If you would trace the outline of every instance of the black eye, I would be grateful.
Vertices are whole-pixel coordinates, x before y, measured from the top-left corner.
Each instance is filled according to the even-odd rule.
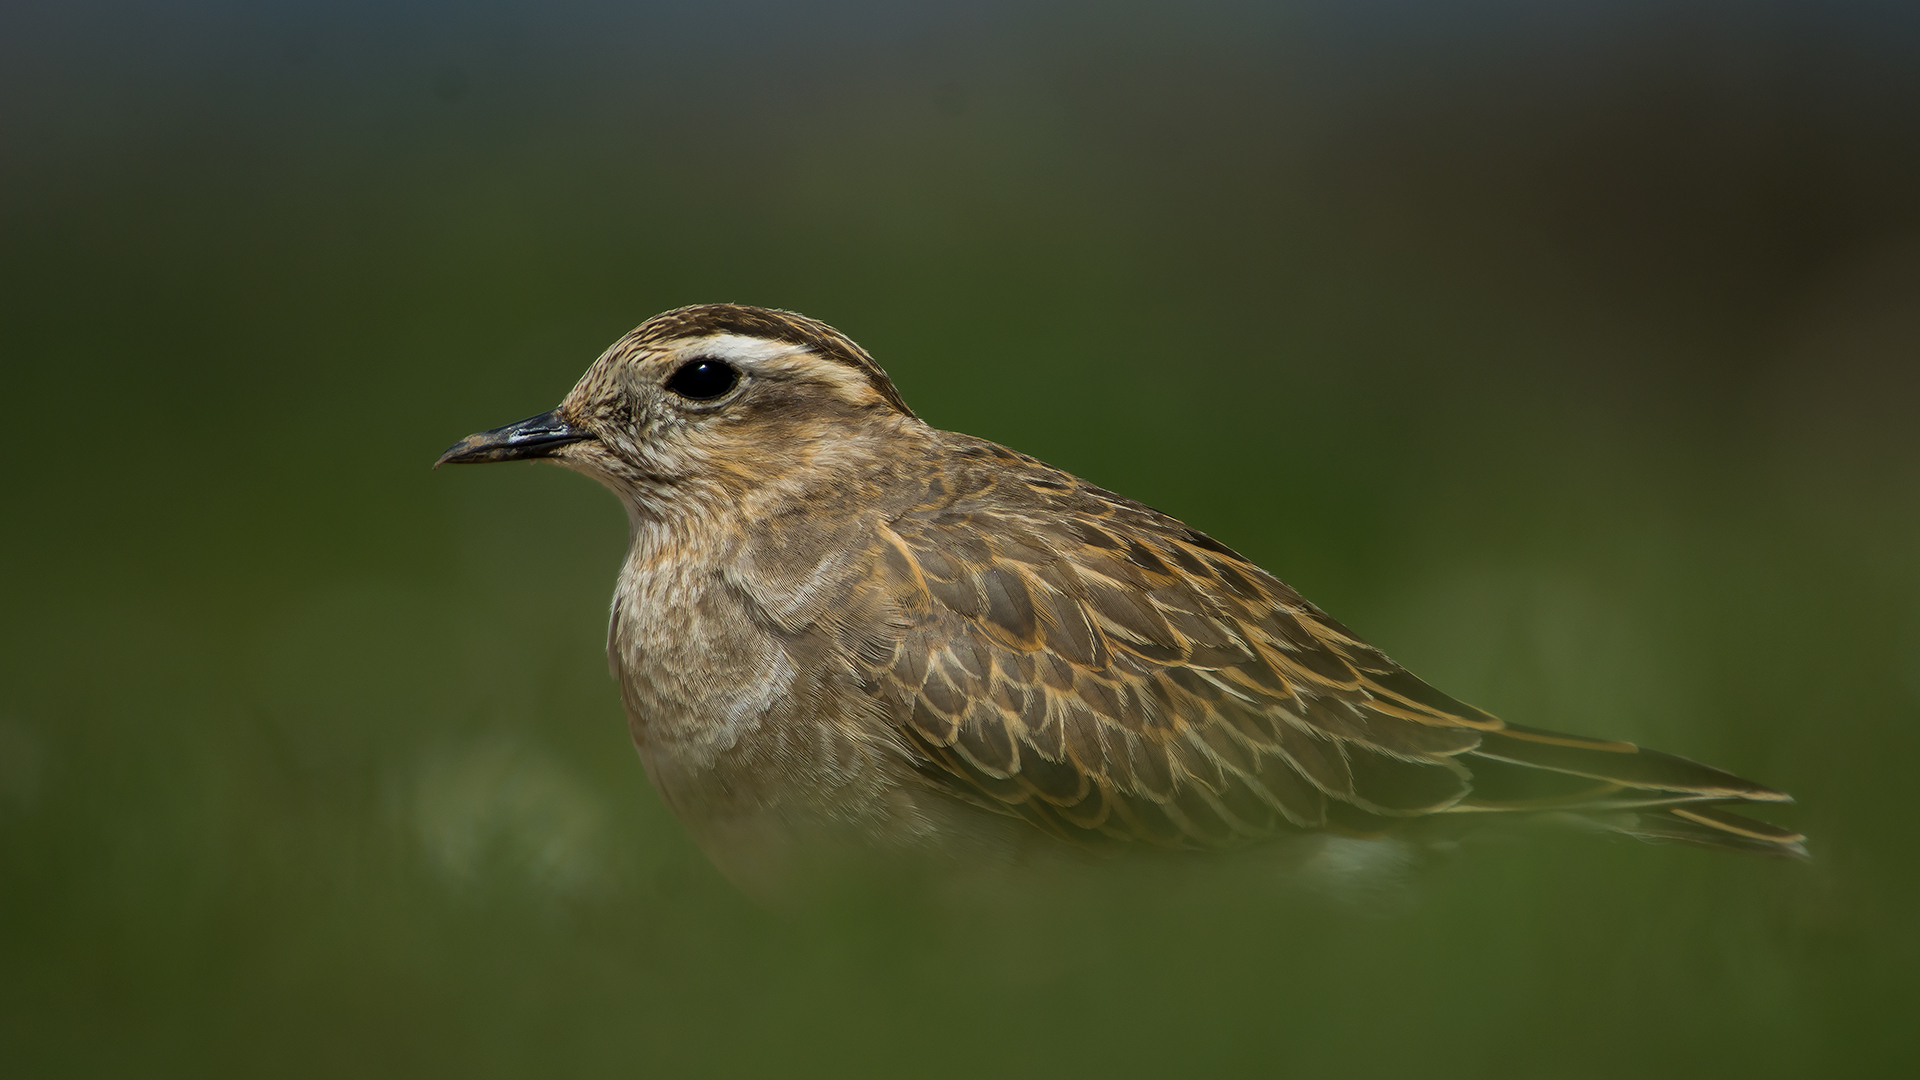
[[[716,399],[731,391],[739,381],[739,372],[727,363],[712,359],[697,359],[685,363],[674,372],[664,384],[668,389],[687,399],[701,401]]]

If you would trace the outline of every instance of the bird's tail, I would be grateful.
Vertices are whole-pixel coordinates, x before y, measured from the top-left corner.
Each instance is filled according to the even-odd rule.
[[[1705,765],[1624,742],[1596,740],[1509,725],[1503,729],[1485,732],[1479,745],[1458,758],[1473,772],[1473,793],[1452,808],[1454,812],[1562,812],[1619,833],[1654,840],[1672,840],[1721,849],[1790,857],[1807,857],[1801,834],[1727,811],[1727,805],[1792,802],[1787,794]]]

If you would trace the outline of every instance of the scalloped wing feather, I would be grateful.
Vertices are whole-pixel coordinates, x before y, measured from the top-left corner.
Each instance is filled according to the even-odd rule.
[[[1555,809],[1652,813],[1658,819],[1639,833],[1742,849],[1798,847],[1798,835],[1704,808],[1715,801],[1779,801],[1785,796],[1717,770],[1631,746],[1514,728],[1425,684],[1237,553],[1171,518],[983,440],[949,435],[954,444],[929,504],[899,515],[879,529],[874,583],[903,628],[890,652],[867,649],[862,667],[928,777],[950,792],[1078,843],[1111,840],[1190,848],[1231,848],[1292,830],[1330,827],[1372,832],[1394,819],[1446,812]]]

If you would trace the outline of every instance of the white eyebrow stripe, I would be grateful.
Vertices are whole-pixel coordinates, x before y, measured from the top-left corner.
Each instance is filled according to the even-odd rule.
[[[803,345],[746,335],[722,333],[690,340],[680,351],[688,360],[703,355],[734,362],[748,368],[762,366],[778,359],[796,354],[808,354],[809,350]]]
[[[881,398],[866,373],[838,360],[820,356],[804,345],[739,334],[718,334],[690,341],[680,352],[688,359],[706,355],[734,363],[750,373],[802,376],[809,381],[826,385],[838,396],[849,402],[862,404]]]

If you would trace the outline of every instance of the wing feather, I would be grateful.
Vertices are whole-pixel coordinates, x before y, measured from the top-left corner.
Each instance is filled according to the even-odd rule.
[[[1636,747],[1516,728],[1430,687],[1235,552],[1170,518],[998,447],[955,452],[934,502],[897,516],[881,528],[872,564],[878,588],[901,629],[890,652],[863,643],[857,659],[931,783],[1079,843],[1119,841],[1214,849],[1329,825],[1371,832],[1391,819],[1447,812],[1560,809],[1630,815],[1634,833],[1744,849],[1798,850],[1798,835],[1719,811],[1713,803],[1784,800],[1782,794],[1699,764]]]

